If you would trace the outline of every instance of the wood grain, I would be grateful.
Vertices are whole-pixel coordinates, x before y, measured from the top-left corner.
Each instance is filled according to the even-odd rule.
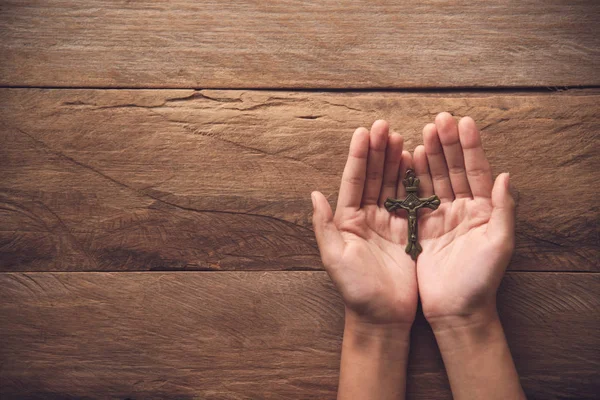
[[[173,273],[0,273],[0,394],[1,398],[130,398],[279,399],[283,398],[324,399],[335,397],[343,321],[343,305],[325,272],[248,273],[244,272]],[[595,399],[600,381],[598,366],[600,343],[598,337],[600,301],[600,274],[509,273],[499,292],[499,308],[511,349],[525,389],[531,399]],[[409,373],[409,398],[449,398],[448,383],[430,328],[420,316],[413,332]]]
[[[593,0],[561,0],[491,1],[485,2],[424,0],[417,2],[406,0],[369,2],[340,1],[207,1],[184,0],[168,1],[140,0],[133,2],[101,0],[86,2],[67,0],[56,1],[11,0],[2,2],[0,11],[0,85],[52,87],[219,88],[382,88],[571,86],[600,84],[600,36],[597,31],[600,21],[600,2]]]
[[[319,188],[334,205],[351,133],[360,125],[369,126],[376,118],[385,118],[404,136],[409,150],[421,142],[421,128],[441,110],[473,117],[482,128],[484,144],[495,172],[509,171],[519,193],[517,247],[511,270],[557,270],[600,271],[598,184],[600,180],[600,111],[600,98],[595,92],[579,91],[550,94],[496,95],[476,94],[321,93],[241,91],[73,90],[0,89],[0,206],[0,270],[9,271],[84,271],[159,270],[205,269],[218,270],[322,269],[312,230],[310,192]]]

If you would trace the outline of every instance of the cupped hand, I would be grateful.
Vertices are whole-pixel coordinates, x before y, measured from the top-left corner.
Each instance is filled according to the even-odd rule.
[[[490,166],[483,149],[480,134],[473,120],[468,117],[462,118],[458,125],[450,113],[440,113],[435,120],[435,124],[427,124],[423,131],[424,146],[418,146],[414,152],[414,170],[420,181],[420,196],[424,197],[437,194],[442,202],[437,211],[425,210],[419,212],[419,237],[423,250],[417,261],[417,272],[420,295],[424,314],[430,323],[463,323],[470,318],[485,318],[495,315],[495,300],[498,287],[513,252],[514,244],[515,203],[509,191],[509,174],[502,173],[493,181]]]
[[[375,324],[412,324],[417,308],[418,294],[415,263],[405,252],[408,226],[406,216],[391,214],[382,206],[387,197],[404,197],[406,193],[401,182],[404,172],[413,163],[410,153],[403,150],[403,137],[396,133],[389,134],[389,127],[386,121],[378,120],[373,125],[370,131],[365,128],[358,128],[353,135],[340,187],[335,216],[326,198],[319,191],[311,194],[314,209],[313,225],[324,266],[340,292],[346,305],[346,310],[362,320]]]

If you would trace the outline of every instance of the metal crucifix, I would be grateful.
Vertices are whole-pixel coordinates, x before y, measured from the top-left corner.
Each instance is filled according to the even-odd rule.
[[[408,213],[408,243],[405,249],[406,253],[410,254],[412,259],[416,260],[418,256],[422,251],[422,248],[418,242],[417,210],[421,208],[426,207],[435,210],[440,204],[440,200],[438,196],[434,195],[427,198],[419,198],[417,193],[420,180],[415,175],[414,170],[408,169],[402,183],[406,189],[407,195],[405,199],[399,199],[387,198],[384,205],[388,212],[392,213],[399,209],[405,209]]]

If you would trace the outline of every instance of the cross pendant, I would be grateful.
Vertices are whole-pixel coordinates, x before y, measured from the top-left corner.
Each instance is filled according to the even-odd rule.
[[[405,209],[408,213],[408,243],[405,249],[406,253],[410,254],[412,259],[416,260],[418,256],[422,251],[422,248],[418,242],[417,210],[424,207],[436,210],[440,204],[440,200],[438,196],[434,195],[427,198],[419,198],[417,193],[420,180],[415,175],[414,170],[408,169],[405,176],[403,183],[407,191],[407,195],[405,199],[399,199],[387,198],[384,205],[388,212],[392,213],[398,209]]]

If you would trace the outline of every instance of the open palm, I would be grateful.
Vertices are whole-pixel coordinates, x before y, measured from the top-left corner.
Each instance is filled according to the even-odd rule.
[[[312,196],[314,207],[313,222],[320,251],[325,268],[340,291],[347,307],[356,314],[374,323],[413,323],[418,297],[415,263],[404,251],[407,240],[407,216],[392,215],[382,206],[387,197],[405,197],[405,191],[399,179],[412,163],[410,153],[403,151],[403,137],[396,133],[389,134],[388,123],[379,119],[373,125],[370,132],[364,128],[356,129],[352,139],[347,162],[342,179],[335,216],[324,196],[319,192],[313,192]]]
[[[421,182],[420,191],[421,196],[429,196],[435,193],[440,197],[441,205],[435,212],[424,211],[420,218],[419,235],[423,250],[417,261],[417,273],[424,314],[430,322],[440,318],[469,316],[479,310],[488,310],[495,307],[495,295],[512,253],[514,242],[514,202],[508,189],[508,174],[502,174],[493,182],[490,166],[484,154],[479,133],[473,120],[467,117],[462,119],[458,125],[449,113],[440,113],[433,124],[428,124],[423,131],[424,145],[416,148],[414,154],[415,171]]]

